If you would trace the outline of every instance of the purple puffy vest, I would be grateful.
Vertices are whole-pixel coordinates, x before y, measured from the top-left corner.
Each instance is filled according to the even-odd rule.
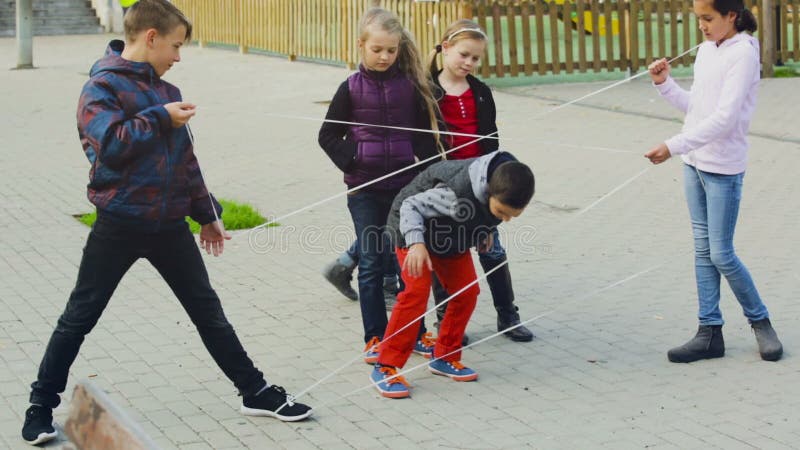
[[[418,126],[416,115],[419,109],[418,98],[412,81],[399,71],[398,65],[394,64],[385,72],[368,71],[362,64],[358,71],[347,78],[352,108],[352,121],[363,123],[415,128]],[[366,126],[351,126],[347,137],[357,142],[357,152],[353,167],[344,177],[345,183],[350,187],[362,184],[415,163],[412,145],[413,132]],[[419,171],[415,169],[411,169],[367,187],[368,190],[399,190],[410,182]]]

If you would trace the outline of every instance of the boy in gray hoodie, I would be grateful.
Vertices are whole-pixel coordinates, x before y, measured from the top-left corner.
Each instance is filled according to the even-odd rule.
[[[386,339],[380,344],[378,360],[371,374],[372,380],[383,397],[400,398],[409,396],[408,383],[396,373],[406,362],[412,351],[419,327],[418,317],[425,312],[432,281],[431,272],[435,271],[448,292],[464,291],[449,301],[429,367],[434,374],[447,376],[457,381],[475,381],[478,376],[476,372],[460,363],[463,334],[476,304],[479,291],[478,284],[469,285],[477,279],[470,251],[474,247],[483,248],[492,247],[491,236],[497,225],[520,215],[534,195],[534,177],[530,168],[506,152],[497,151],[479,158],[439,162],[426,169],[400,191],[393,202],[387,225],[387,231],[396,250],[406,288],[399,294],[385,333]],[[402,330],[410,322],[416,323]]]

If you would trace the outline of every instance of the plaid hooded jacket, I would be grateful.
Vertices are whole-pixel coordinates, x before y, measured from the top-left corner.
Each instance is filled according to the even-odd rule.
[[[180,225],[188,215],[201,224],[211,223],[216,219],[186,127],[173,128],[165,104],[182,100],[179,89],[158,77],[150,64],[125,60],[120,56],[125,43],[115,39],[109,45],[103,58],[97,61],[91,69],[89,81],[83,87],[78,106],[77,117],[79,136],[87,158],[91,164],[86,196],[98,208],[98,215],[146,231],[157,231]],[[214,199],[214,206],[221,215],[221,206]]]

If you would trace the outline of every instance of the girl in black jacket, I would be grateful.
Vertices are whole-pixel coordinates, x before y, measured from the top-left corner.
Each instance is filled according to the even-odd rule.
[[[447,154],[448,159],[464,159],[482,156],[497,150],[499,146],[495,104],[490,88],[472,75],[486,49],[487,36],[474,21],[464,19],[455,22],[446,29],[441,42],[430,55],[430,70],[436,88],[434,93],[448,131],[472,135],[491,136],[477,141],[474,137],[449,135],[449,147],[458,149]],[[498,315],[497,322],[498,332],[520,323],[520,317],[514,304],[514,296],[508,264],[489,275],[487,279]],[[501,245],[496,230],[492,245],[485,251],[479,253],[479,259],[485,273],[508,261],[505,249]],[[513,341],[524,342],[531,341],[534,336],[524,325],[504,333]],[[434,284],[434,294],[437,304],[447,298],[448,294],[435,279]],[[440,323],[447,305],[443,304],[437,311]],[[442,54],[442,69],[438,68],[437,57]]]

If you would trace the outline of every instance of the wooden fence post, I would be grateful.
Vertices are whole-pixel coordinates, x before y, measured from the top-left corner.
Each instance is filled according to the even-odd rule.
[[[624,15],[620,17],[621,24],[619,29],[624,30],[624,34],[620,37],[625,43],[627,67],[622,67],[620,68],[625,71],[627,77],[631,75],[633,63],[632,62],[631,33],[638,33],[638,18],[631,18],[631,2],[626,0]],[[617,0],[621,2],[623,0]]]
[[[238,38],[239,50],[240,54],[248,54],[248,48],[245,42],[247,37],[250,34],[245,31],[246,25],[250,23],[246,19],[243,2],[242,0],[237,0],[238,24]]]
[[[775,38],[775,15],[773,11],[774,5],[774,0],[763,0],[762,7],[762,24],[763,28],[761,31],[763,40],[762,45],[762,78],[770,78],[774,76],[774,69],[776,45]]]
[[[466,18],[471,20],[474,19],[475,15],[473,12],[473,7],[472,2],[465,1],[461,2],[460,1],[461,11],[461,17]],[[446,23],[445,26],[447,25]]]
[[[295,61],[297,57],[297,43],[299,31],[297,29],[303,18],[297,18],[298,9],[295,1],[289,1],[287,7],[289,12],[287,19],[289,22],[288,26],[289,34],[289,42],[288,61]]]

